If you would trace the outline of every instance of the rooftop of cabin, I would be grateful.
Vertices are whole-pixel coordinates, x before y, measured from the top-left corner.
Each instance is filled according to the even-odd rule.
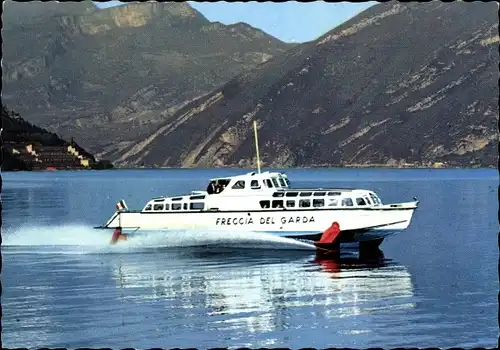
[[[272,172],[266,171],[261,173],[255,172],[251,172],[244,174],[229,176],[214,178],[210,179],[210,181],[227,180],[231,180],[236,179],[234,180],[256,179],[263,179],[273,177],[287,177],[287,175],[283,173],[277,172]]]

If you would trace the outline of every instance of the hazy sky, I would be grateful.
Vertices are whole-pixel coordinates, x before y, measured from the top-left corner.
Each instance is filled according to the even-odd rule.
[[[328,3],[321,1],[306,3],[291,1],[281,3],[267,2],[239,2],[235,3],[221,2],[210,3],[206,2],[195,2],[189,1],[190,5],[200,12],[211,21],[217,21],[227,24],[239,22],[245,22],[270,34],[286,42],[300,42],[313,40],[367,8],[377,3],[373,1],[362,3],[343,2],[339,3]],[[95,3],[100,7],[114,6],[121,3],[118,1],[112,1],[105,3]]]

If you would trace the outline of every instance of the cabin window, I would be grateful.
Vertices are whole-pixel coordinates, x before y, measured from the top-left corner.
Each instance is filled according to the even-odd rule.
[[[273,184],[272,184],[271,180],[267,179],[266,178],[265,183],[268,188],[273,188]]]
[[[261,187],[258,181],[259,180],[251,180],[251,189],[260,189]]]
[[[381,202],[379,198],[373,194],[370,193],[370,197],[372,198],[373,202],[377,204],[381,204]]]
[[[286,187],[287,185],[283,178],[279,178],[280,185],[283,187]]]
[[[191,203],[190,204],[190,210],[203,210],[204,208],[204,203],[202,202],[193,202]]]
[[[245,181],[241,180],[237,181],[232,187],[234,189],[244,189],[245,187]]]
[[[168,210],[170,209],[170,204],[166,203],[165,206],[166,207],[163,209]]]
[[[183,209],[186,210],[187,210],[188,206],[187,203],[184,203],[183,205]]]
[[[330,199],[329,202],[328,206],[330,207],[334,207],[338,205],[338,200],[336,199]]]
[[[283,208],[283,200],[273,200],[272,204],[272,208]]]
[[[369,205],[373,203],[371,201],[366,195],[364,198],[367,204],[369,204]]]
[[[175,197],[177,198],[173,198],[170,200],[174,201],[178,201],[182,200],[182,197]]]
[[[311,203],[309,199],[305,200],[299,200],[299,207],[304,207],[302,208],[309,207],[311,206]]]
[[[268,200],[262,200],[264,201],[260,201],[261,208],[270,208],[270,201]]]
[[[339,196],[342,194],[339,192],[328,192],[328,194],[326,195],[331,196]]]
[[[358,206],[362,206],[366,205],[366,203],[364,199],[359,197],[357,199],[356,197],[356,202]]]
[[[154,202],[164,202],[164,198],[159,198],[161,199],[155,199]]]
[[[289,197],[297,197],[298,195],[298,193],[296,192],[286,192],[286,196]]]
[[[172,210],[180,210],[181,208],[181,204],[179,203],[172,203],[172,207],[171,205]]]
[[[314,192],[314,194],[312,195],[317,196],[325,196],[326,192]]]
[[[276,188],[280,187],[278,181],[277,182],[276,178],[273,177],[272,180],[273,183]]]
[[[287,200],[286,203],[286,207],[295,207],[295,200]]]
[[[342,206],[353,206],[353,202],[351,198],[344,198],[342,201]]]
[[[151,211],[152,205],[150,204],[148,204],[144,210],[147,211]]]
[[[154,204],[153,209],[155,211],[159,211],[163,210],[164,206],[163,204]]]
[[[312,192],[301,192],[300,195],[302,197],[307,197],[312,195]]]
[[[313,199],[313,207],[323,207],[324,205],[324,199]]]
[[[284,193],[282,192],[274,192],[272,196],[275,197],[283,197],[284,195]]]

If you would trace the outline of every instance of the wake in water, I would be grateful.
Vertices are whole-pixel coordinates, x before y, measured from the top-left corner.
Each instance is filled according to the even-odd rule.
[[[112,230],[97,230],[85,226],[70,225],[62,226],[23,227],[11,232],[4,232],[2,246],[7,247],[30,247],[38,250],[46,248],[57,248],[68,252],[68,248],[78,248],[77,252],[83,253],[88,252],[116,253],[134,252],[162,248],[203,247],[220,247],[240,249],[244,248],[259,249],[279,249],[312,250],[316,248],[311,244],[269,234],[257,232],[240,232],[189,230],[167,231],[142,231],[131,235],[127,241],[122,241],[115,245],[109,245]]]
[[[67,225],[65,226],[27,226],[18,228],[14,230],[6,231],[2,232],[2,246],[31,246],[35,247],[40,246],[102,246],[108,244],[110,239],[110,232],[100,231],[85,226],[73,225]]]

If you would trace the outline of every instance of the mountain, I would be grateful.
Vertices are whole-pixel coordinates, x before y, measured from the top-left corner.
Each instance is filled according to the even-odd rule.
[[[21,25],[25,26],[36,20],[40,17],[45,17],[66,15],[69,16],[81,14],[88,14],[92,13],[98,9],[93,2],[89,1],[71,2],[58,2],[54,1],[40,2],[30,2],[4,1],[6,5],[4,9],[8,15],[2,17],[3,23],[3,29],[9,29],[15,26]]]
[[[121,148],[152,132],[176,110],[188,102],[217,88],[234,76],[265,61],[292,46],[246,24],[225,25],[209,21],[187,3],[165,2],[134,3],[100,10],[90,1],[66,3],[36,2],[21,3],[6,1],[4,6],[3,51],[3,101],[21,114],[28,120],[68,138],[73,137],[90,150],[109,153]]]
[[[256,166],[252,128],[253,119],[258,121],[261,158],[266,167],[340,166],[398,166],[402,165],[427,166],[439,162],[462,167],[493,166],[497,164],[498,150],[498,5],[494,3],[436,2],[423,3],[386,2],[372,7],[314,41],[298,45],[252,70],[239,75],[221,87],[182,108],[141,141],[122,150],[115,160],[122,166],[152,166],[171,167]]]

